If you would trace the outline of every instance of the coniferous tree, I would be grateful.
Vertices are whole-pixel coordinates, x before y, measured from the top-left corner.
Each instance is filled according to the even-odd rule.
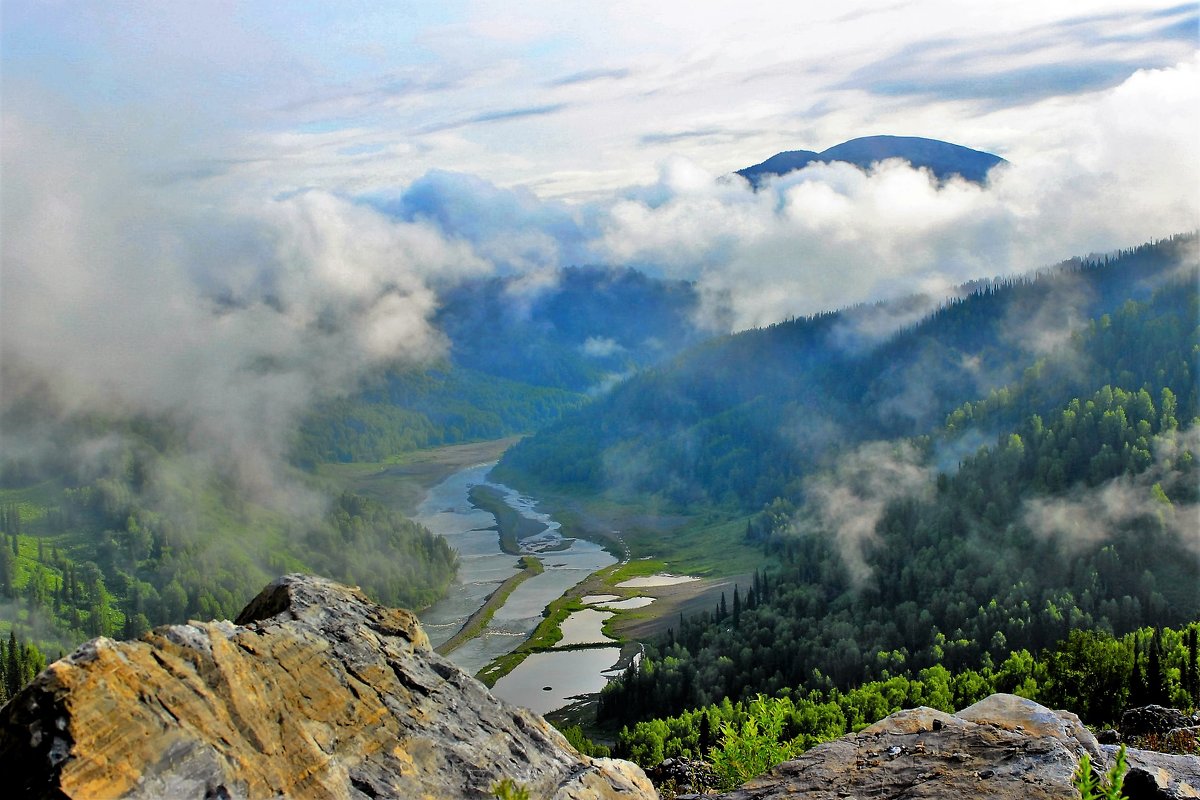
[[[1168,702],[1165,676],[1162,661],[1162,649],[1161,632],[1160,628],[1155,628],[1152,634],[1147,662],[1147,675],[1148,697],[1151,702],[1157,704],[1164,704]]]
[[[1193,705],[1200,705],[1200,653],[1198,653],[1198,629],[1196,625],[1191,625],[1187,632],[1187,653],[1184,673],[1185,677],[1185,687]]]
[[[1147,704],[1149,694],[1143,660],[1140,634],[1135,633],[1133,639],[1133,657],[1130,681],[1130,691],[1128,703],[1130,707],[1139,707]]]
[[[14,631],[10,629],[7,657],[5,665],[5,685],[8,697],[12,697],[19,691],[22,681],[22,670],[20,654],[20,648],[17,642]]]
[[[706,754],[715,745],[710,717],[706,709],[701,715],[698,740],[699,750],[702,755]]]
[[[12,597],[14,593],[13,588],[13,569],[12,560],[8,552],[7,548],[0,547],[0,595]]]

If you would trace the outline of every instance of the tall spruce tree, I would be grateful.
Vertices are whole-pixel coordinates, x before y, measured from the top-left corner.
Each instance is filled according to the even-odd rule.
[[[9,697],[14,696],[20,689],[22,682],[22,669],[20,655],[20,649],[13,630],[10,631],[4,677],[6,690]]]
[[[1194,624],[1188,628],[1186,636],[1187,646],[1187,654],[1184,672],[1185,678],[1185,688],[1193,704],[1200,707],[1200,653],[1198,653],[1198,627]]]
[[[1165,674],[1162,661],[1162,647],[1161,632],[1160,628],[1155,628],[1152,634],[1147,661],[1147,677],[1148,697],[1151,702],[1157,704],[1166,704],[1168,700]]]

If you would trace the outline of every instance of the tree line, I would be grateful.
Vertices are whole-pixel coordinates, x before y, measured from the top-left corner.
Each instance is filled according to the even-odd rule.
[[[778,717],[779,723],[770,739],[788,745],[789,758],[818,744],[858,730],[901,709],[925,705],[951,714],[996,692],[1013,693],[1051,707],[1074,711],[1091,727],[1116,726],[1124,709],[1153,702],[1186,710],[1200,708],[1200,656],[1196,653],[1200,621],[1179,628],[1141,629],[1118,638],[1097,630],[1072,630],[1068,637],[1036,657],[1024,649],[1012,652],[999,662],[953,671],[939,665],[883,677],[844,689],[784,688],[772,695],[755,694],[735,702],[730,699],[622,727],[611,750],[614,756],[629,759],[648,769],[666,758],[706,759],[718,763],[728,738],[744,735],[748,720]]]
[[[599,715],[619,722],[795,687],[822,691],[940,664],[952,670],[999,661],[1015,649],[1037,653],[1079,628],[1119,634],[1146,626],[1182,624],[1200,612],[1200,569],[1188,546],[1200,493],[1193,441],[1197,414],[1195,379],[1178,338],[1185,330],[1186,352],[1197,352],[1195,325],[1184,328],[1184,311],[1196,312],[1196,286],[1172,285],[1145,302],[1126,303],[1113,315],[1099,318],[1080,335],[1078,352],[1105,356],[1130,348],[1138,357],[1084,360],[1094,381],[1120,374],[1141,384],[1102,386],[1046,411],[1047,383],[1028,373],[982,402],[961,406],[934,432],[869,451],[878,460],[902,453],[929,478],[888,498],[864,535],[848,541],[836,521],[824,519],[813,479],[771,502],[747,523],[745,535],[774,560],[768,598],[758,586],[733,597],[736,614],[722,602],[712,612],[683,619],[665,638],[650,643],[641,670],[609,685]],[[1001,424],[991,443],[965,449],[967,421],[1014,419],[1013,408],[1028,412],[1020,421]],[[841,485],[850,508],[868,498],[852,485]],[[860,560],[856,575],[847,556]],[[824,478],[826,488],[842,479]]]

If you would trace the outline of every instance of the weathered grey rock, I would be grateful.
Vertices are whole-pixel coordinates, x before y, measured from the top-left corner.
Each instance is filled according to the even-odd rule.
[[[289,575],[267,587],[234,622],[193,623],[159,628],[135,643],[96,639],[47,669],[0,711],[0,770],[7,790],[31,797],[111,798],[294,797],[363,798],[484,798],[501,778],[510,778],[534,797],[573,800],[657,798],[642,770],[627,762],[581,756],[542,718],[496,699],[479,683],[431,650],[415,616],[371,603],[362,593],[319,578]]]
[[[973,797],[1033,800],[1056,798],[1076,800],[1079,796],[1071,781],[1084,752],[1103,770],[1110,756],[1072,713],[1052,710],[1018,696],[997,694],[953,715],[927,708],[901,711],[857,733],[817,747],[721,798],[736,800],[801,797],[809,800],[953,798]],[[1170,760],[1168,785],[1191,785],[1187,764]],[[1137,750],[1130,756],[1131,763],[1165,766],[1166,762],[1139,761]],[[1130,800],[1142,800],[1130,792]],[[1178,793],[1167,797],[1189,797]]]
[[[1125,778],[1124,791],[1129,800],[1183,800],[1187,798],[1200,798],[1200,757],[1168,754],[1130,748],[1127,753],[1129,768]],[[1115,746],[1104,746],[1105,753],[1110,760],[1114,758],[1119,748]]]
[[[1034,738],[1052,738],[1062,743],[1073,751],[1077,759],[1085,750],[1093,761],[1103,760],[1104,754],[1095,737],[1083,724],[1078,716],[1068,711],[1053,711],[1031,700],[1012,694],[994,694],[956,713],[956,717],[980,724],[991,725],[1018,732],[1022,732]]]
[[[710,765],[702,760],[683,758],[668,758],[648,771],[648,775],[654,785],[667,793],[667,788],[678,797],[698,794],[713,789],[718,783]]]
[[[1119,728],[1123,741],[1149,735],[1167,735],[1172,729],[1193,727],[1200,724],[1200,716],[1187,714],[1177,709],[1156,705],[1150,705],[1128,709],[1122,715]]]

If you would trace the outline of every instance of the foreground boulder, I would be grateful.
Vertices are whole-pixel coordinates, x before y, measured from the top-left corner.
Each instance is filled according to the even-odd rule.
[[[289,574],[267,587],[235,620],[160,627],[134,643],[95,639],[49,667],[0,711],[0,770],[7,790],[31,797],[238,798],[242,797],[415,798],[491,798],[493,786],[506,778],[538,799],[657,798],[642,770],[627,762],[581,756],[541,717],[496,699],[477,681],[434,653],[413,614],[372,604],[360,591],[317,578]]]
[[[1085,752],[1099,769],[1107,768],[1117,748],[1102,748],[1074,713],[1050,710],[1032,701],[999,693],[952,715],[925,707],[898,712],[854,734],[824,744],[721,797],[731,800],[759,800],[800,797],[810,800],[843,800],[850,797],[901,800],[974,797],[1019,800],[1078,800],[1079,792],[1072,786],[1072,776]],[[1164,756],[1134,750],[1129,753],[1131,767],[1125,793],[1132,800],[1200,797],[1200,759],[1193,756]]]

